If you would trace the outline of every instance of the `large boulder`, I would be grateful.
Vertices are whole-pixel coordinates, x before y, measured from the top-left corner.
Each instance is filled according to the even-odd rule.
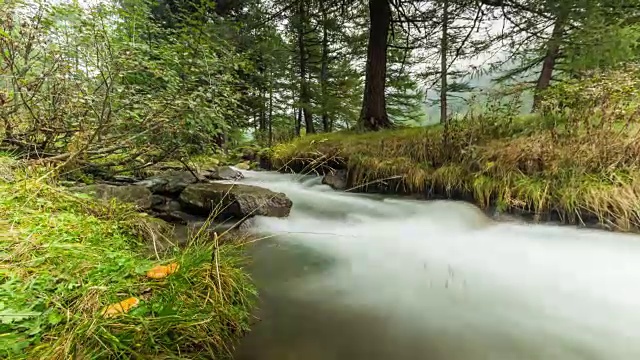
[[[146,187],[137,185],[118,186],[105,184],[95,184],[84,186],[71,188],[71,191],[78,193],[88,194],[98,199],[108,201],[115,199],[121,202],[131,203],[143,210],[149,209],[152,205],[152,194]]]
[[[190,171],[169,171],[135,183],[137,185],[143,186],[150,190],[153,194],[163,194],[176,195],[183,191],[188,185],[198,182],[198,180]]]
[[[240,180],[244,178],[244,175],[240,171],[236,170],[229,166],[221,166],[207,171],[204,175],[207,179],[214,180]]]
[[[291,200],[284,194],[255,186],[238,184],[205,183],[191,184],[181,193],[180,200],[184,207],[192,212],[208,215],[215,211],[217,219],[242,218],[256,216],[285,217],[289,215],[292,204]]]
[[[333,171],[325,175],[322,180],[322,184],[325,184],[336,190],[345,190],[347,187],[347,172],[344,170],[339,170],[337,171]]]

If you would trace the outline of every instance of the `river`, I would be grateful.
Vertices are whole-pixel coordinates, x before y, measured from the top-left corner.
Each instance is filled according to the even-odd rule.
[[[260,290],[259,320],[237,348],[235,358],[240,360],[391,359],[469,360],[494,359],[640,359],[640,237],[636,236],[567,227],[494,221],[472,205],[448,201],[420,201],[336,192],[321,184],[319,178],[264,172],[247,171],[243,182],[286,193],[294,203],[290,218],[256,218],[256,231],[269,237],[255,243],[250,270]]]

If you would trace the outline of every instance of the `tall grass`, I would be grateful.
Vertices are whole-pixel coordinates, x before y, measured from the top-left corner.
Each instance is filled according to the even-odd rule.
[[[640,70],[632,68],[595,77],[587,81],[567,83],[550,91],[541,114],[517,116],[511,111],[471,112],[461,120],[452,122],[446,142],[443,127],[410,128],[360,134],[348,132],[308,136],[274,147],[272,154],[274,166],[298,170],[320,161],[329,166],[348,168],[349,185],[355,189],[378,188],[376,180],[395,179],[395,192],[434,195],[472,199],[480,206],[530,213],[537,217],[556,218],[568,223],[597,222],[607,228],[624,231],[640,230],[640,142],[639,127],[640,103],[635,95],[640,89]]]
[[[248,327],[251,307],[255,291],[248,276],[242,269],[244,258],[238,244],[221,244],[195,240],[185,249],[172,249],[162,254],[160,259],[150,252],[146,240],[149,218],[123,205],[101,203],[69,194],[52,184],[31,180],[38,177],[12,166],[0,166],[0,300],[0,358],[19,359],[98,359],[135,358],[140,359],[215,358],[230,354],[233,343]],[[102,311],[106,306],[131,297],[139,298],[139,305],[128,313],[113,317],[102,316]],[[148,279],[144,273],[155,265],[176,261],[180,266],[177,272],[161,280]]]

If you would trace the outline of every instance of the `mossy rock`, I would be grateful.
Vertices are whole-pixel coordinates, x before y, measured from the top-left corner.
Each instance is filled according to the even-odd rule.
[[[237,163],[239,164],[235,165],[236,168],[242,170],[248,170],[252,167],[251,166],[249,162],[244,162],[240,163]]]

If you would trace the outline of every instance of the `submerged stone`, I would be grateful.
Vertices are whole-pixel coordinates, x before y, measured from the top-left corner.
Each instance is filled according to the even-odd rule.
[[[322,180],[322,184],[325,184],[336,190],[345,190],[347,187],[347,174],[346,170],[337,170],[332,172],[325,175]]]

